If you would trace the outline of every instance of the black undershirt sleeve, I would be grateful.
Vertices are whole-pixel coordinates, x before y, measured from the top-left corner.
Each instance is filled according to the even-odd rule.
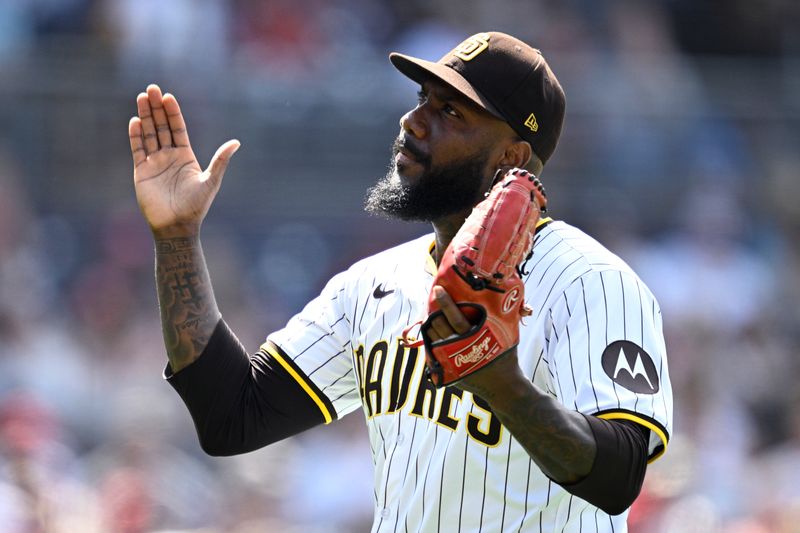
[[[632,421],[622,420],[606,420],[591,416],[584,415],[590,425],[597,444],[597,453],[591,470],[587,476],[577,483],[561,486],[568,492],[585,500],[611,515],[616,515],[625,511],[639,495],[646,470],[648,454],[649,429]]]
[[[174,375],[168,365],[164,375],[185,402],[194,422],[201,446],[209,455],[222,456],[246,453],[301,432],[325,421],[319,408],[292,376],[268,354],[259,351],[251,357],[221,318],[202,355],[191,364]],[[591,472],[579,482],[562,486],[569,492],[613,515],[621,513],[630,506],[640,492],[647,464],[649,429],[633,422],[616,420],[610,421],[586,415],[597,444],[597,453]]]
[[[319,408],[293,377],[272,357],[262,352],[250,355],[221,318],[206,347],[198,359],[174,375],[168,364],[164,376],[182,398],[193,419],[202,449],[211,456],[225,456],[249,452],[298,433],[324,422],[324,418]]]

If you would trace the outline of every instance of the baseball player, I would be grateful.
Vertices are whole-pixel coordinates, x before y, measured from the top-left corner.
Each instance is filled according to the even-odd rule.
[[[566,97],[541,52],[505,33],[487,32],[469,37],[436,63],[392,53],[392,65],[420,84],[419,104],[402,117],[389,174],[368,192],[366,207],[372,213],[432,223],[434,232],[362,260],[330,280],[318,296],[250,356],[226,325],[215,301],[200,242],[200,228],[238,141],[223,143],[204,172],[195,158],[177,100],[153,84],[137,97],[138,114],[129,125],[137,200],[155,238],[157,285],[168,364],[164,375],[189,407],[204,451],[213,455],[245,453],[360,409],[366,419],[375,468],[373,532],[422,531],[625,531],[627,510],[639,492],[647,464],[665,452],[671,430],[672,400],[659,306],[649,289],[623,261],[579,229],[539,214],[547,202],[537,177],[556,148],[564,114]],[[479,270],[493,253],[500,259],[483,278]]]

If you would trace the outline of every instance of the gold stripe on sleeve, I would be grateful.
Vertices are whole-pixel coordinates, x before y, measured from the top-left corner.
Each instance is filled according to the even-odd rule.
[[[658,449],[654,455],[648,459],[648,464],[653,462],[659,458],[665,453],[668,443],[668,437],[663,429],[651,421],[631,413],[614,411],[595,415],[599,418],[608,420],[619,419],[632,421],[645,427],[656,433],[664,445]]]
[[[325,420],[325,424],[329,424],[333,419],[329,410],[318,394],[312,388],[304,377],[276,350],[267,342],[261,346],[261,350],[265,351],[271,356],[293,377],[319,408]]]

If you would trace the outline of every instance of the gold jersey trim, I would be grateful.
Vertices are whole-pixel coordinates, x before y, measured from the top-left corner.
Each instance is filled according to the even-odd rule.
[[[653,454],[648,459],[648,464],[652,463],[662,456],[666,451],[669,439],[666,431],[656,422],[647,418],[630,412],[616,411],[608,411],[594,415],[599,418],[607,420],[626,420],[634,422],[647,428],[655,433],[662,441],[662,445],[657,447]]]
[[[301,372],[296,369],[294,364],[286,358],[267,341],[259,348],[271,356],[292,376],[319,408],[324,418],[325,424],[329,424],[334,419],[328,407]]]

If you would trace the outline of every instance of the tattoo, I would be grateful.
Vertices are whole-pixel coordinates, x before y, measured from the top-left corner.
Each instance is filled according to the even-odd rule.
[[[157,239],[155,243],[156,253],[156,284],[159,301],[163,334],[168,358],[173,371],[177,371],[194,361],[203,351],[221,316],[215,300],[199,237],[192,237]]]
[[[180,298],[181,302],[192,307],[197,304],[199,295],[196,289],[198,275],[196,272],[186,271],[188,264],[182,260],[177,267],[167,267],[168,270],[172,269],[175,283],[169,286]],[[182,272],[174,272],[176,269]]]
[[[580,413],[566,409],[552,398],[536,389],[530,389],[527,397],[515,403],[514,408],[502,411],[493,410],[502,423],[525,449],[537,465],[553,480],[563,484],[570,484],[578,481],[590,472],[597,452],[595,439],[588,423]],[[486,398],[491,405],[491,399]]]

